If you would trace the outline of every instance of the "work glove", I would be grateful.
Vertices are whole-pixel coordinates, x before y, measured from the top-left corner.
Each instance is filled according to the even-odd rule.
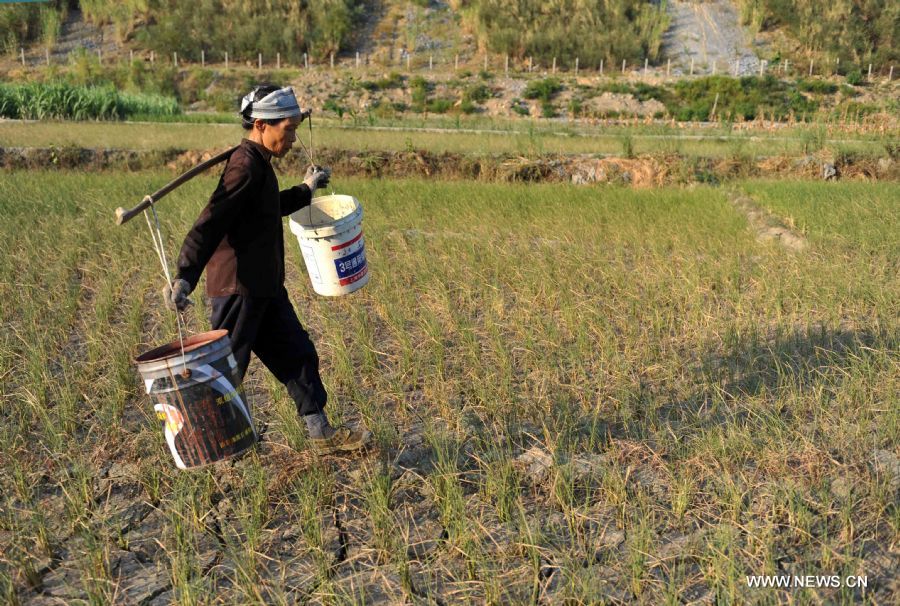
[[[303,183],[307,185],[311,191],[327,186],[329,182],[331,174],[330,168],[312,165],[307,169]]]
[[[192,290],[190,283],[182,279],[175,279],[171,285],[166,285],[163,290],[163,297],[165,305],[173,311],[184,311],[187,307],[194,303],[188,297]]]

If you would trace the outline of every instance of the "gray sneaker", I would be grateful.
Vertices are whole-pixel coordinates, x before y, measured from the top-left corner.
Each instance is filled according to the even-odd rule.
[[[349,452],[365,448],[371,442],[372,436],[372,432],[364,428],[352,429],[345,426],[337,426],[334,433],[330,438],[309,438],[309,442],[312,446],[313,450],[320,454],[330,454],[340,452]]]

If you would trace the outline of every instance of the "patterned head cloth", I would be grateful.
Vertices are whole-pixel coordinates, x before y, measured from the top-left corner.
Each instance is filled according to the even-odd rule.
[[[252,100],[256,91],[252,91],[243,98],[241,105],[241,114],[250,106],[250,117],[254,119],[274,119],[287,118],[301,115],[301,110],[292,87],[285,87],[270,93],[258,101]]]

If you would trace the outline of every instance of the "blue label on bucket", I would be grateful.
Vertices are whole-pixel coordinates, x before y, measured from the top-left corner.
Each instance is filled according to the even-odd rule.
[[[360,248],[359,250],[346,256],[334,260],[338,278],[342,280],[363,270],[366,266],[365,248]]]

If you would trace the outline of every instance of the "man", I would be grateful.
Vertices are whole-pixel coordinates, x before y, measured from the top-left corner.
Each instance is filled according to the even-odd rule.
[[[186,237],[177,262],[177,278],[163,291],[166,304],[172,309],[183,310],[190,302],[188,296],[196,286],[203,269],[207,269],[207,293],[212,303],[211,322],[213,329],[228,329],[241,378],[246,371],[252,351],[287,389],[307,427],[312,446],[321,453],[357,450],[364,447],[371,439],[371,432],[341,426],[332,428],[324,412],[327,395],[319,374],[319,361],[315,347],[297,317],[284,286],[284,247],[282,218],[310,204],[314,190],[327,184],[331,172],[318,166],[309,166],[302,184],[280,191],[270,159],[286,155],[296,139],[296,129],[312,110],[302,111],[291,87],[260,86],[243,98],[241,108],[242,124],[248,134],[228,160],[217,188]]]

